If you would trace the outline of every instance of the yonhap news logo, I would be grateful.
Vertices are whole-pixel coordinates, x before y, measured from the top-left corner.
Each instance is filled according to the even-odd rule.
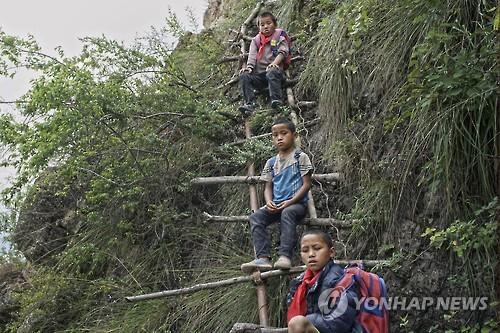
[[[324,290],[320,295],[318,301],[318,305],[322,315],[326,319],[334,319],[344,314],[347,309],[348,305],[348,299],[346,291],[343,287],[337,287],[335,288],[329,288]]]
[[[397,296],[393,297],[383,297],[379,298],[371,297],[352,297],[351,306],[354,306],[356,310],[373,311],[391,310],[410,311],[425,311],[429,310],[444,311],[457,311],[461,310],[468,311],[483,311],[489,308],[488,297],[466,297],[460,296],[438,297],[402,297]],[[326,289],[321,293],[317,303],[322,315],[326,319],[334,319],[344,314],[349,306],[349,298],[345,289],[340,287]]]

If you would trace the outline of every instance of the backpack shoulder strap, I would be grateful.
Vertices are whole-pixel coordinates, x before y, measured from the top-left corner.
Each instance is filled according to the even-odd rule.
[[[297,168],[299,171],[300,174],[300,156],[302,152],[302,150],[300,149],[296,149],[295,154],[294,152],[294,157],[297,162]]]
[[[271,176],[274,177],[274,166],[276,162],[276,155],[275,155],[268,160],[269,166],[271,170]],[[294,157],[297,162],[297,168],[299,171],[300,173],[300,161],[299,159],[302,152],[300,149],[297,149],[294,154]]]
[[[295,154],[294,152],[294,156],[297,161],[298,163],[299,161],[300,155],[302,154],[302,150],[300,149],[296,149]]]
[[[260,34],[259,32],[252,40],[252,42],[254,42],[255,43],[257,48],[259,48],[261,43]]]
[[[281,36],[284,32],[284,30],[279,28],[276,28],[274,32],[272,38],[274,40],[279,40]],[[285,34],[286,36],[286,33]]]
[[[275,174],[274,171],[274,167],[276,160],[276,155],[275,155],[268,160],[269,166],[271,170],[271,175],[274,179]]]

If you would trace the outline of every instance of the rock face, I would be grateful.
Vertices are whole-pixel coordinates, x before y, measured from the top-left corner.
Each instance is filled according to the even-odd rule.
[[[208,6],[206,11],[204,15],[203,23],[204,29],[210,29],[216,26],[232,15],[234,12],[234,7],[238,2],[234,0],[208,0]]]
[[[24,276],[21,270],[12,264],[4,264],[0,266],[0,332],[5,332],[7,328],[4,326],[14,318],[15,314],[19,307],[17,303],[12,296],[13,291],[20,285],[25,282]]]
[[[18,250],[22,252],[24,256],[28,261],[40,263],[46,263],[50,261],[52,257],[64,250],[65,246],[71,235],[75,232],[78,227],[76,220],[75,207],[77,196],[76,192],[71,189],[64,194],[58,193],[63,186],[54,169],[49,169],[39,177],[32,188],[28,198],[20,210],[19,219],[12,236],[12,240]]]
[[[203,19],[203,25],[205,29],[209,29],[214,26],[221,15],[222,4],[225,0],[208,0],[208,6]]]

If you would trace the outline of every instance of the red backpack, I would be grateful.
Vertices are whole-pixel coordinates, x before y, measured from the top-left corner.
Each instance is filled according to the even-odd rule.
[[[345,268],[343,278],[337,283],[334,289],[338,292],[349,289],[355,282],[359,292],[359,296],[361,300],[360,304],[361,306],[357,315],[355,327],[353,332],[372,333],[388,333],[389,327],[389,315],[387,307],[387,293],[384,280],[376,274],[367,272],[356,266]]]
[[[273,34],[270,43],[272,52],[274,57],[278,57],[277,56],[279,52],[278,46],[281,38],[283,37],[287,43],[289,48],[288,56],[284,60],[283,66],[285,70],[290,66],[291,62],[291,58],[292,44],[291,40],[288,35],[283,29],[277,28]],[[258,35],[252,40],[256,43],[257,49],[259,49],[261,42],[260,38],[260,34],[256,34]]]

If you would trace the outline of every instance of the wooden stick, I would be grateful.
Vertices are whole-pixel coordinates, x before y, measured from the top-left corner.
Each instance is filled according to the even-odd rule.
[[[295,104],[297,104],[297,108],[301,109],[302,108],[311,108],[316,106],[318,104],[314,101],[300,101]]]
[[[236,34],[235,40],[239,39],[240,38],[244,39],[246,41],[252,41],[253,39],[253,37],[248,35],[240,35],[240,32],[234,29],[230,29],[229,31]],[[289,37],[291,41],[295,41],[297,38],[297,36],[289,36]]]
[[[221,64],[223,63],[237,61],[244,60],[248,57],[248,53],[244,53],[246,54],[242,54],[234,56],[225,56],[220,59],[217,63],[217,64]]]
[[[229,81],[223,84],[219,85],[216,89],[221,89],[237,83],[239,82],[239,75],[237,75],[235,74]],[[298,79],[285,79],[284,82],[284,86],[286,87],[290,87],[294,85],[298,82]]]
[[[269,322],[268,305],[266,285],[259,279],[261,283],[256,283],[256,288],[259,322],[263,326],[269,326]],[[247,27],[258,14],[261,8],[264,4],[264,1],[259,1],[253,11],[241,26],[240,31],[240,36],[246,36]],[[257,190],[255,184],[249,184],[250,208],[254,211],[258,209],[257,194]],[[247,118],[244,125],[245,129],[245,137],[248,138],[252,136],[250,122],[248,118]],[[253,162],[248,162],[247,176],[252,177],[255,175],[255,167]],[[246,43],[242,38],[240,41],[241,55],[247,54]],[[238,68],[243,68],[244,67],[245,58],[240,59]],[[254,253],[255,255],[255,248]]]
[[[228,62],[233,62],[247,59],[249,54],[247,53],[242,54],[233,56],[225,56],[220,59],[217,63],[218,64],[220,64]],[[296,56],[292,58],[291,57],[291,62],[301,61],[305,59],[301,56]],[[291,83],[295,83],[295,81],[290,81]]]
[[[191,184],[196,185],[210,185],[219,184],[244,183],[249,184],[262,183],[266,182],[259,176],[218,176],[216,177],[201,177],[195,178],[191,180]],[[339,173],[329,173],[327,174],[313,174],[312,179],[319,181],[338,181],[343,179]]]
[[[239,77],[238,75],[234,75],[229,81],[217,87],[216,89],[221,89],[234,84],[238,82],[239,81]]]
[[[299,79],[297,78],[292,79],[286,78],[284,81],[284,87],[288,89],[287,90],[298,83]],[[293,107],[292,105],[291,107]]]
[[[167,290],[143,295],[124,297],[128,301],[133,302],[159,298],[189,294],[202,290],[214,289],[227,286],[246,282],[250,282],[254,280],[253,275],[249,275],[245,276],[241,276],[219,281],[197,284],[190,287],[171,290]],[[261,273],[261,278],[265,279],[278,276],[295,274],[303,272],[306,268],[304,264],[303,266],[297,266],[293,267],[289,270],[273,270]],[[388,265],[390,261],[384,260],[334,260],[338,265],[345,266],[354,263],[362,263],[367,267],[372,267],[378,265]]]
[[[148,115],[141,116],[141,115],[134,116],[134,118],[145,119],[146,119],[163,116],[169,116],[188,117],[196,117],[196,115],[189,114],[185,114],[173,112],[159,112],[161,113],[157,113]]]
[[[246,142],[250,141],[267,137],[271,135],[273,133],[265,133],[260,135],[254,136],[253,136],[249,138],[238,140],[234,142],[227,144],[229,146],[237,145],[242,144]]]
[[[285,328],[277,328],[263,327],[260,325],[249,323],[235,323],[229,333],[287,333],[289,329]]]
[[[331,218],[303,218],[304,225],[319,226],[334,226],[344,228],[352,227],[354,223],[358,222],[358,220],[342,220]],[[222,223],[230,223],[249,222],[249,216],[244,215],[242,216],[215,216],[208,213],[204,212],[205,221],[209,222]]]
[[[248,141],[264,138],[271,135],[272,133],[268,132],[270,133],[265,133],[260,135],[254,136],[250,138],[246,139],[239,140],[228,144],[226,145],[230,146],[242,144]],[[319,123],[319,122],[321,118],[318,117],[318,118],[308,121],[304,123],[304,126],[311,126],[316,124]],[[305,129],[301,128],[296,131],[300,134]]]

